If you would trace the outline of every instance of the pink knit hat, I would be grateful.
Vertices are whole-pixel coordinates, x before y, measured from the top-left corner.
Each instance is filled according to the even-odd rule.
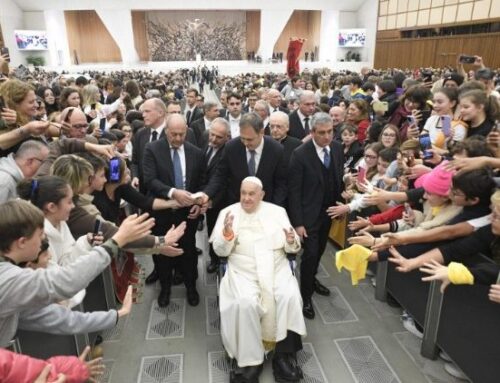
[[[430,172],[423,175],[418,178],[415,183],[416,188],[423,187],[426,192],[442,196],[447,196],[451,187],[452,182],[452,178],[455,173],[454,171],[449,171],[443,168],[448,161],[444,161]]]

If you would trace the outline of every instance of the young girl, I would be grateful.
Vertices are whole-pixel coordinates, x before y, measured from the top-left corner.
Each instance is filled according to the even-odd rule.
[[[399,130],[396,125],[388,124],[386,125],[385,125],[380,134],[378,140],[384,147],[384,148],[399,147],[400,143],[400,135]]]
[[[357,127],[353,125],[347,124],[343,124],[340,131],[344,153],[344,172],[350,172],[354,171],[357,163],[363,155],[363,150],[360,144],[357,139]]]
[[[467,128],[464,123],[454,118],[456,108],[458,104],[458,90],[455,88],[441,88],[433,95],[433,109],[435,113],[428,118],[423,129],[423,133],[428,133],[429,135],[434,149],[445,149],[447,140],[448,141],[456,142],[464,140],[467,134]],[[443,118],[448,118],[450,121],[450,132],[443,131]]]
[[[460,112],[461,118],[469,124],[469,128],[467,132],[467,137],[478,135],[485,137],[490,133],[495,124],[495,120],[499,119],[500,115],[500,108],[497,99],[493,96],[487,96],[486,92],[481,90],[471,90],[459,95],[460,105]]]

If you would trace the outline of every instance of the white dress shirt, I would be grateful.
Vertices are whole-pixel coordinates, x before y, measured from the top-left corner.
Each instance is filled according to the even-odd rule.
[[[236,119],[234,119],[229,113],[229,119],[231,134],[231,138],[235,138],[240,136],[240,127],[239,125],[241,117],[241,113],[240,116]]]
[[[324,164],[324,148],[326,148],[329,156],[331,156],[330,151],[330,146],[320,147],[313,139],[313,140],[312,140],[316,150],[318,156],[322,164]]]
[[[165,128],[166,122],[165,122],[157,128],[156,129],[150,128],[150,137],[149,142],[151,142],[153,137],[152,135],[153,131],[156,131],[157,133],[157,139],[160,139],[161,134],[164,128]]]
[[[297,112],[303,127],[303,128],[305,132],[305,118],[307,118],[307,116],[303,115],[300,111],[300,109],[297,109]],[[308,121],[309,125],[309,129],[311,132],[311,118],[310,116]]]
[[[257,174],[258,169],[263,150],[264,144],[264,137],[263,139],[262,137],[261,142],[257,148],[255,150],[255,173]],[[249,150],[247,149],[246,148],[246,153],[247,163],[247,165],[251,157],[251,154]]]

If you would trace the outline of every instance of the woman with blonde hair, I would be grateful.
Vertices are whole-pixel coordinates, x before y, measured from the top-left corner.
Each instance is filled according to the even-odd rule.
[[[23,142],[33,138],[37,139],[45,140],[44,135],[51,137],[59,135],[60,129],[57,125],[44,121],[35,121],[38,111],[38,104],[36,100],[36,95],[33,87],[27,83],[14,79],[4,82],[0,87],[0,95],[3,99],[5,105],[0,112],[0,156],[6,156],[11,153],[16,151]]]
[[[111,104],[106,105],[100,104],[101,95],[99,89],[96,85],[89,84],[84,87],[82,93],[82,103],[81,101],[82,108],[87,117],[89,123],[94,120],[99,120],[108,116],[118,110],[119,106],[122,104],[123,100],[127,95],[127,92],[122,92],[119,98]],[[107,125],[105,130],[110,129]],[[108,122],[105,123],[108,125]]]

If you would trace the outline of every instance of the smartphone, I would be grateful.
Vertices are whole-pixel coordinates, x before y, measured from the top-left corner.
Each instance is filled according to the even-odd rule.
[[[102,133],[103,132],[105,131],[106,123],[106,118],[101,118],[100,120],[100,124],[99,129],[100,129]]]
[[[412,125],[416,124],[416,120],[414,116],[413,115],[409,115],[408,117],[407,115],[407,120],[410,125]]]
[[[361,167],[358,167],[357,181],[360,183],[364,183],[366,179],[366,170],[365,168],[360,166]]]
[[[94,235],[98,235],[99,232],[101,232],[101,228],[102,224],[101,220],[97,219],[96,219],[94,227],[93,235],[94,233]]]
[[[446,137],[450,137],[451,133],[451,117],[447,115],[445,116],[441,116],[442,131],[445,136]]]
[[[474,64],[474,63],[476,60],[475,56],[464,55],[460,55],[459,60],[460,63],[465,64]]]
[[[96,108],[96,103],[92,103],[94,104],[91,104],[91,110],[95,110]]]
[[[496,284],[500,284],[500,272],[497,277],[497,279]]]
[[[425,159],[429,159],[433,157],[433,153],[428,150],[432,149],[432,145],[430,137],[428,134],[424,134],[419,137],[420,146],[423,153],[423,158]]]
[[[116,157],[115,157],[110,160],[109,167],[109,181],[112,182],[119,182],[121,178],[121,174],[120,169],[121,162],[120,158]]]
[[[0,55],[8,55],[8,58],[5,60],[8,62],[10,62],[10,58],[9,49],[8,47],[3,47],[1,48],[0,49]]]
[[[6,104],[4,100],[3,96],[0,95],[0,111],[3,111],[4,108],[6,108]]]

